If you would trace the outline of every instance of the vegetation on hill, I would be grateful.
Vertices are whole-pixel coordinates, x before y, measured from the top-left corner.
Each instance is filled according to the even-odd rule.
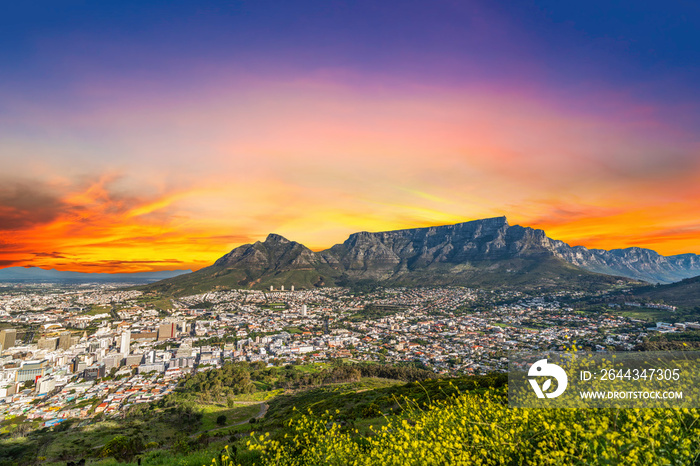
[[[272,403],[284,388],[288,390],[286,397],[309,393],[308,388],[331,385],[335,388],[346,386],[340,392],[347,393],[400,384],[405,381],[435,377],[434,373],[410,366],[400,367],[364,364],[351,365],[342,363],[275,367],[268,367],[264,364],[239,362],[184,377],[175,391],[156,402],[135,404],[119,419],[69,420],[49,428],[42,428],[31,431],[16,429],[0,439],[0,465],[13,465],[54,463],[63,465],[68,461],[83,459],[98,461],[101,457],[124,462],[141,456],[144,464],[167,464],[173,458],[190,458],[199,466],[213,458],[208,452],[203,460],[199,455],[228,443],[244,448],[244,441],[237,437],[248,432],[261,424],[248,422],[266,412],[265,402]],[[7,423],[20,422],[23,418],[7,419]],[[275,425],[279,424],[277,416],[272,416]]]
[[[700,331],[686,331],[678,333],[662,333],[649,336],[641,343],[637,349],[644,351],[677,351],[700,350]]]
[[[309,289],[321,286],[335,286],[335,280],[331,274],[321,274],[315,270],[290,270],[275,272],[271,272],[263,278],[252,276],[246,271],[219,266],[211,266],[195,272],[137,287],[135,289],[154,292],[159,295],[172,296],[183,296],[203,293],[214,290],[245,289],[267,290],[271,285],[278,289],[283,285],[294,284],[297,289]]]
[[[657,285],[638,288],[634,294],[637,299],[648,300],[659,303],[664,303],[680,307],[687,311],[693,311],[696,315],[700,314],[700,277],[694,277],[677,282],[665,285]]]
[[[280,367],[267,367],[262,363],[237,362],[226,364],[221,368],[186,376],[180,380],[176,392],[165,399],[167,403],[170,398],[186,401],[223,402],[232,397],[281,389],[292,389],[296,390],[311,387],[317,387],[332,384],[358,382],[363,378],[369,377],[405,381],[423,380],[437,376],[431,371],[417,368],[411,365],[396,366],[366,363],[349,364],[338,361],[332,364],[320,364],[300,366],[288,365]]]
[[[262,453],[260,464],[293,465],[424,465],[428,464],[471,465],[579,465],[602,464],[631,465],[664,464],[685,465],[698,464],[700,453],[697,447],[700,437],[699,410],[629,409],[516,409],[508,407],[505,388],[501,387],[482,392],[472,391],[429,402],[425,407],[408,397],[399,401],[405,407],[399,415],[388,418],[386,424],[363,434],[355,427],[338,420],[339,411],[329,411],[321,415],[310,413],[294,418],[288,423],[290,432],[283,438],[269,434],[253,435],[247,444],[249,449]],[[233,458],[229,464],[238,464]]]
[[[20,438],[3,440],[0,446],[0,464],[60,464],[86,457],[88,463],[134,465],[140,459],[142,465],[222,466],[283,465],[357,465],[488,464],[492,465],[589,464],[633,465],[654,464],[691,465],[700,463],[700,412],[695,409],[511,409],[507,402],[507,378],[505,374],[438,379],[434,374],[411,367],[395,367],[372,364],[329,364],[267,368],[259,364],[236,363],[184,378],[177,391],[156,403],[138,405],[123,418],[87,424],[71,421]],[[262,395],[269,396],[264,403],[240,401]],[[282,393],[276,387],[284,385],[295,387]]]
[[[488,289],[544,290],[564,287],[589,292],[613,288],[621,283],[627,285],[636,283],[629,279],[590,272],[572,265],[554,256],[535,259],[516,258],[511,260],[475,262],[469,266],[437,265],[425,270],[415,270],[388,280],[354,279],[341,274],[321,273],[314,270],[296,270],[273,272],[251,281],[244,272],[235,269],[212,266],[193,273],[184,275],[135,288],[167,296],[182,296],[203,293],[214,290],[247,289],[267,290],[271,286],[275,287],[295,285],[296,289],[310,289],[325,286],[345,285],[354,290],[363,291],[373,290],[380,286],[412,286],[433,285],[478,287]]]

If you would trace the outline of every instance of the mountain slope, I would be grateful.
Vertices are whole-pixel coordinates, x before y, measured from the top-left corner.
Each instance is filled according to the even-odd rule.
[[[193,273],[159,282],[148,287],[164,293],[179,294],[204,292],[215,289],[248,288],[264,289],[270,286],[293,285],[299,288],[309,288],[317,286],[335,286],[335,280],[342,272],[333,267],[327,260],[299,243],[292,241],[275,234],[270,234],[265,241],[242,245],[219,259],[211,266],[199,270]]]
[[[344,284],[368,280],[387,284],[402,285],[527,286],[531,287],[570,286],[581,288],[607,286],[617,282],[619,278],[590,272],[566,262],[555,253],[556,244],[541,230],[509,225],[504,217],[500,217],[443,226],[374,233],[362,232],[351,235],[346,241],[327,250],[315,253],[304,246],[272,233],[265,241],[240,246],[218,260],[211,266],[193,273],[154,284],[151,288],[170,293],[200,292],[220,288],[251,287],[260,289],[281,285],[303,287]]]
[[[663,285],[644,287],[634,291],[635,297],[641,300],[649,300],[656,303],[660,302],[686,308],[691,308],[700,307],[700,276],[683,280],[675,283]]]
[[[262,242],[240,246],[218,260],[211,266],[194,273],[160,282],[154,288],[170,293],[203,292],[211,289],[239,287],[264,289],[270,286],[293,285],[299,288],[370,281],[394,285],[457,285],[490,287],[503,286],[539,287],[564,286],[579,288],[606,286],[616,283],[622,277],[654,283],[667,283],[700,274],[700,256],[689,254],[665,257],[651,250],[638,248],[618,249],[610,251],[574,246],[547,237],[544,231],[527,227],[509,225],[504,216],[450,225],[382,232],[360,232],[352,234],[346,241],[322,252],[314,252],[299,243],[271,234]]]

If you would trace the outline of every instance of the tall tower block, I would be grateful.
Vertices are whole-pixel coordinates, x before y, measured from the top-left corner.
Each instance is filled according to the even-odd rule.
[[[120,352],[123,356],[127,356],[129,354],[130,342],[130,330],[127,330],[121,334],[120,348]]]
[[[0,351],[7,349],[11,347],[15,346],[16,340],[16,329],[5,329],[0,332]]]

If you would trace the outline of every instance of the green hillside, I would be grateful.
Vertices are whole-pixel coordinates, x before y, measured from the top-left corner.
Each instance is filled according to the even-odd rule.
[[[687,465],[698,464],[700,453],[697,447],[700,437],[699,414],[697,410],[630,409],[514,409],[507,406],[505,387],[490,388],[465,391],[423,404],[408,397],[402,399],[404,408],[399,414],[387,417],[384,424],[363,430],[352,423],[344,423],[337,412],[331,411],[323,415],[303,414],[291,421],[286,437],[265,434],[252,436],[247,447],[262,454],[260,464],[293,465],[495,465],[659,465],[668,464]]]
[[[258,276],[252,274],[248,271],[239,269],[219,266],[211,266],[193,273],[161,281],[137,288],[165,295],[179,296],[203,293],[211,290],[247,289],[268,290],[272,285],[277,289],[284,284],[288,288],[292,284],[298,289],[308,289],[320,286],[336,286],[336,276],[328,271],[300,270],[275,271]]]
[[[226,444],[236,445],[244,450],[245,435],[263,425],[267,432],[281,429],[289,401],[301,407],[329,399],[324,390],[344,395],[404,384],[406,380],[423,379],[434,376],[431,372],[411,367],[397,367],[374,364],[343,365],[318,364],[301,366],[267,367],[263,364],[231,363],[221,368],[198,373],[181,379],[176,391],[157,402],[138,404],[131,407],[122,418],[79,420],[69,420],[50,428],[43,428],[26,433],[21,424],[22,418],[3,420],[0,424],[0,466],[44,464],[64,465],[69,461],[84,459],[90,463],[114,464],[115,458],[108,448],[113,439],[121,440],[126,454],[117,456],[122,461],[141,457],[144,464],[188,464],[201,466]],[[250,420],[264,415],[263,422],[250,424]],[[250,458],[257,458],[260,454],[249,452]],[[219,424],[222,415],[225,419]]]
[[[534,258],[516,258],[499,261],[481,261],[463,265],[445,264],[435,264],[428,268],[407,271],[383,280],[375,279],[354,278],[324,265],[312,269],[276,271],[270,270],[256,276],[244,269],[219,266],[211,266],[193,273],[183,275],[138,288],[164,295],[180,296],[202,293],[213,290],[242,289],[268,290],[272,286],[277,289],[284,285],[287,290],[293,285],[297,290],[328,286],[352,286],[358,282],[390,286],[417,286],[434,285],[479,287],[490,289],[508,288],[529,289],[544,289],[563,288],[587,291],[595,291],[633,282],[629,279],[590,272],[574,266],[560,259],[549,256]]]
[[[634,295],[639,299],[647,300],[659,303],[661,302],[672,305],[689,309],[700,307],[700,277],[694,277],[670,284],[644,287],[635,291]]]
[[[0,464],[63,464],[83,458],[90,464],[135,465],[139,458],[142,465],[200,466],[205,465],[374,465],[473,464],[496,465],[642,465],[655,464],[691,465],[700,462],[700,412],[696,409],[557,409],[527,410],[507,407],[507,375],[469,376],[440,380],[410,367],[400,368],[377,365],[321,365],[266,368],[254,365],[235,364],[186,378],[175,393],[155,404],[141,405],[124,418],[85,424],[70,422],[19,438],[6,437],[0,441]],[[398,378],[424,378],[409,383]],[[292,387],[283,392],[276,388],[286,384]],[[396,378],[369,377],[365,374],[390,376]],[[241,403],[254,398],[267,401]]]
[[[631,283],[628,279],[589,272],[552,256],[539,256],[507,259],[499,261],[480,261],[462,265],[442,264],[426,269],[417,269],[383,282],[393,286],[430,284],[435,285],[456,285],[487,288],[547,289],[564,287],[569,289],[594,290],[608,288],[620,283]]]

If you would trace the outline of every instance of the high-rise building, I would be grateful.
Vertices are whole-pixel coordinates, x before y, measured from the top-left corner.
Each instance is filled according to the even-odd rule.
[[[161,324],[158,328],[158,339],[159,341],[168,339],[173,337],[176,333],[175,326],[176,326],[175,322],[168,322]]]
[[[0,343],[1,351],[15,346],[16,340],[16,329],[10,329],[3,329],[0,333]]]
[[[87,367],[83,370],[83,377],[87,380],[93,380],[99,378],[104,377],[106,373],[104,364],[95,364]]]
[[[121,335],[120,348],[120,352],[123,356],[127,356],[129,354],[130,342],[131,333],[130,330],[125,330]]]
[[[280,290],[283,291],[284,291],[284,285],[281,285]]]
[[[304,304],[301,309],[301,315],[305,317],[306,315],[307,317],[307,306],[308,305]]]
[[[102,361],[105,366],[105,370],[108,371],[113,368],[119,368],[121,364],[122,359],[122,355],[114,353],[105,356]]]
[[[291,285],[291,291],[294,292],[295,290],[294,285]]]
[[[72,340],[70,331],[65,331],[60,333],[58,343],[58,349],[66,351],[69,350],[72,345]]]
[[[46,394],[50,392],[55,389],[56,384],[56,380],[52,377],[48,376],[43,376],[36,380],[36,385],[35,390],[37,394]]]
[[[143,361],[144,355],[142,354],[131,354],[125,358],[125,365],[130,366],[134,366],[139,365]]]
[[[38,340],[37,345],[39,349],[46,349],[52,351],[54,351],[57,347],[58,342],[58,338],[55,337],[51,338],[42,337]]]

